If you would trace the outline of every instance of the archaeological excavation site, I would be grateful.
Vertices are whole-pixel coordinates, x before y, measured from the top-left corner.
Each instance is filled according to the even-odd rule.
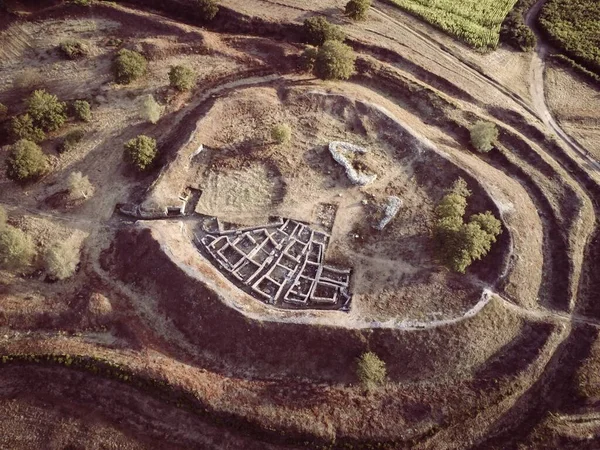
[[[600,77],[600,8],[594,0],[320,0],[127,0],[0,0],[0,449],[469,449],[600,449]]]

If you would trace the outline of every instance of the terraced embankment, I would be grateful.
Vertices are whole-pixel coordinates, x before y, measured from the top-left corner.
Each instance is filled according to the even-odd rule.
[[[0,340],[0,399],[17,401],[14,410],[7,409],[8,424],[23,427],[20,436],[31,435],[30,447],[57,448],[69,445],[68,430],[77,430],[78,441],[102,442],[108,432],[115,434],[113,443],[134,448],[194,448],[293,448],[297,447],[364,448],[370,445],[391,448],[505,448],[533,441],[550,413],[595,407],[577,389],[579,369],[593,353],[599,322],[597,303],[600,246],[597,223],[600,192],[593,162],[542,117],[536,117],[535,106],[432,44],[425,58],[399,56],[398,47],[380,47],[358,33],[349,42],[360,52],[357,75],[348,83],[327,85],[291,72],[294,64],[278,63],[282,76],[259,79],[284,98],[290,85],[303,85],[320,96],[341,99],[327,108],[344,117],[352,109],[383,117],[378,128],[398,136],[404,133],[393,120],[407,125],[440,151],[450,164],[440,166],[450,173],[452,164],[478,190],[476,203],[501,215],[506,232],[488,260],[472,267],[487,296],[462,314],[432,320],[416,318],[412,326],[393,321],[381,323],[353,313],[278,313],[244,295],[198,254],[185,232],[190,220],[142,224],[73,217],[92,229],[83,266],[96,288],[115,298],[115,316],[101,331],[75,329],[81,336],[61,336],[50,330]],[[162,161],[177,167],[178,152],[185,146],[200,116],[205,116],[216,101],[210,95],[233,96],[249,75],[268,75],[267,63],[248,72],[203,83],[204,91],[176,116],[179,126],[158,125],[172,145]],[[294,59],[300,27],[262,18],[251,18],[225,8],[214,25],[215,29],[249,33]],[[370,349],[387,362],[389,383],[367,395],[358,385],[354,372],[355,358]],[[501,129],[498,147],[486,156],[469,151],[468,126],[478,119],[492,120]],[[112,17],[143,15],[148,24],[162,17],[103,4],[88,9],[58,7],[48,13],[53,17],[106,14]],[[58,410],[69,418],[72,427],[43,440],[51,422],[64,419],[42,411]],[[483,88],[463,84],[461,71],[453,75],[423,60],[448,60]],[[189,1],[145,3],[181,17],[189,12]],[[18,415],[36,411],[34,431],[26,429]],[[148,178],[136,185],[135,200],[143,200]],[[239,48],[253,48],[243,36],[228,37]],[[406,146],[425,152],[432,149],[418,146],[406,135]],[[1,442],[13,447],[26,446],[24,439]],[[280,44],[270,39],[293,40]],[[34,17],[44,20],[44,11]]]

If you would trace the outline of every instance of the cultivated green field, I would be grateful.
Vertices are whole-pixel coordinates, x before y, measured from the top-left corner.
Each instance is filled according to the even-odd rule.
[[[480,48],[494,48],[498,46],[500,28],[503,21],[518,0],[387,0],[391,3],[415,15],[451,34],[471,45]]]

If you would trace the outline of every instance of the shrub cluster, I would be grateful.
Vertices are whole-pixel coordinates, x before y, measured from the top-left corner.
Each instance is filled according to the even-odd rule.
[[[31,264],[36,254],[35,247],[30,237],[21,230],[7,224],[8,216],[4,208],[0,204],[0,268],[7,269],[21,269]]]
[[[600,28],[599,24],[600,10],[600,3],[596,0],[549,0],[542,9],[539,19],[540,26],[553,45],[559,48],[575,61],[596,74],[600,75]]]
[[[470,132],[471,142],[475,149],[481,152],[486,153],[493,149],[494,144],[499,135],[498,129],[494,123],[482,121],[478,121],[471,127]]]
[[[33,120],[28,113],[22,115],[13,117],[11,121],[11,133],[14,140],[19,140],[23,139],[38,143],[45,139],[45,132],[41,129],[35,126]]]
[[[85,57],[89,55],[89,48],[84,42],[77,40],[69,40],[61,43],[59,46],[60,51],[69,59],[73,60]]]
[[[29,181],[37,178],[46,172],[48,168],[48,163],[47,158],[38,145],[31,141],[23,139],[18,141],[11,147],[7,162],[7,166],[6,173],[8,178],[18,181]]]
[[[63,242],[56,242],[49,248],[43,256],[44,267],[50,278],[57,280],[63,280],[72,276],[75,272],[80,261],[80,248],[69,241],[65,241]]]
[[[312,17],[305,20],[303,26],[306,41],[312,45],[319,46],[323,45],[326,41],[344,41],[345,35],[341,28],[328,22],[326,18],[322,16],[315,16],[317,17]]]
[[[372,4],[372,0],[350,0],[345,7],[345,12],[351,19],[356,20],[362,20],[366,19],[368,11]]]
[[[131,50],[123,49],[118,52],[113,65],[114,74],[117,82],[121,84],[128,84],[141,77],[147,72],[147,59],[141,54]]]
[[[61,144],[58,149],[60,153],[69,152],[75,149],[83,138],[85,136],[85,132],[81,129],[76,129],[69,132],[64,138]]]
[[[132,139],[125,144],[125,160],[141,171],[146,170],[153,162],[157,154],[157,145],[155,139],[144,135],[140,135],[133,139]]]
[[[26,101],[28,107],[26,113],[12,118],[10,127],[12,136],[14,140],[25,139],[34,142],[41,142],[46,138],[45,132],[55,131],[62,127],[67,119],[67,110],[66,103],[60,102],[56,96],[48,93],[44,90],[35,90]]]
[[[75,117],[79,120],[86,122],[91,122],[92,118],[91,108],[89,102],[82,100],[75,100],[73,103],[73,112]]]
[[[489,211],[483,213],[472,215],[469,222],[465,223],[463,219],[467,208],[467,199],[471,194],[464,180],[460,177],[454,184],[451,190],[445,195],[435,209],[436,218],[434,228],[434,235],[438,249],[438,253],[443,263],[452,270],[463,274],[473,262],[482,258],[486,255],[502,230],[501,222]]]
[[[19,229],[9,225],[5,222],[0,224],[0,268],[16,270],[22,269],[30,265],[33,261],[36,255],[35,247],[31,237]]]
[[[273,140],[278,144],[282,144],[289,143],[291,139],[291,130],[290,126],[286,123],[282,123],[273,126],[271,130],[271,136]]]
[[[67,183],[70,200],[75,200],[86,199],[93,196],[95,189],[87,176],[83,176],[82,172],[73,172],[68,176]]]
[[[35,126],[47,132],[58,130],[64,124],[67,119],[67,108],[66,103],[60,102],[56,96],[49,93],[44,90],[37,90],[27,99],[28,113],[32,119]]]
[[[150,93],[142,98],[141,103],[141,117],[145,120],[155,125],[159,120],[163,111],[163,107],[157,102]]]
[[[196,81],[196,76],[194,72],[189,68],[181,65],[171,66],[169,74],[170,85],[174,88],[180,91],[186,91],[192,89]]]
[[[364,353],[358,358],[356,371],[358,379],[365,388],[370,389],[379,385],[383,384],[386,378],[386,367],[385,362],[380,359],[375,353],[371,352]]]

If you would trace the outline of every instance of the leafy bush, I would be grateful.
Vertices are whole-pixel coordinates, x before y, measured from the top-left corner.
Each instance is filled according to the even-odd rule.
[[[69,176],[67,180],[68,190],[70,199],[73,200],[86,199],[93,196],[95,189],[87,176],[83,176],[82,172],[72,172]]]
[[[82,100],[75,100],[73,103],[73,111],[76,118],[84,122],[91,122],[92,118],[91,108],[89,102]]]
[[[363,385],[364,386],[369,389],[382,384],[386,378],[386,367],[385,362],[380,359],[375,353],[371,352],[364,353],[358,358],[356,372],[358,378]]]
[[[44,131],[34,125],[33,120],[29,114],[23,114],[23,115],[14,117],[11,121],[11,132],[14,140],[26,139],[27,140],[38,143],[44,140],[46,138]]]
[[[307,72],[313,72],[316,60],[318,54],[318,50],[316,47],[308,46],[303,52],[300,58],[300,65],[301,69]]]
[[[539,24],[553,45],[561,49],[568,56],[576,62],[600,76],[600,3],[596,0],[549,0],[545,4],[539,17]]]
[[[194,85],[196,80],[196,76],[193,70],[187,67],[181,65],[171,66],[169,74],[170,85],[176,89],[180,91],[186,91],[192,89]]]
[[[352,48],[338,41],[327,41],[323,46],[319,48],[315,62],[314,72],[317,77],[324,79],[340,79],[344,80],[349,78],[355,72],[355,63],[356,57]]]
[[[91,0],[71,0],[72,3],[79,6],[90,6],[91,4]]]
[[[125,159],[131,164],[141,171],[146,170],[154,160],[157,154],[157,149],[156,142],[153,138],[143,135],[139,135],[139,136],[129,141],[125,144]]]
[[[59,152],[62,153],[69,152],[77,148],[78,145],[85,135],[85,132],[81,129],[75,129],[68,133],[63,140],[59,148]]]
[[[7,118],[8,114],[8,109],[4,104],[0,103],[0,122]]]
[[[368,11],[372,4],[372,0],[350,0],[345,7],[345,12],[351,19],[356,20],[362,20],[366,19]]]
[[[147,72],[147,61],[144,56],[137,52],[125,49],[121,49],[118,53],[113,65],[114,74],[117,82],[121,84],[128,84],[141,77]]]
[[[202,21],[207,22],[213,20],[219,10],[216,0],[196,0],[196,18]]]
[[[469,223],[465,223],[463,218],[467,207],[467,199],[471,194],[464,180],[460,177],[454,184],[451,190],[445,195],[435,209],[436,218],[434,232],[440,258],[449,268],[457,272],[462,273],[476,260],[483,258],[490,250],[493,243],[497,241],[497,237],[502,231],[501,222],[489,211],[471,216]]]
[[[23,181],[35,179],[43,174],[48,168],[48,163],[47,158],[39,146],[33,142],[23,139],[15,143],[11,148],[7,161],[7,168],[6,172],[8,177],[13,180]]]
[[[67,118],[67,108],[66,103],[60,102],[56,96],[49,93],[44,90],[36,90],[27,100],[28,107],[27,111],[33,120],[35,126],[46,131],[54,131],[63,126]]]
[[[493,143],[497,140],[499,133],[495,124],[490,122],[478,121],[470,130],[470,134],[472,145],[480,152],[488,152],[493,149]]]
[[[48,275],[52,278],[58,280],[63,280],[72,276],[75,272],[80,261],[80,248],[69,241],[62,242],[56,242],[48,249],[44,255],[44,267]]]
[[[326,41],[342,41],[345,39],[345,35],[341,28],[328,22],[326,18],[322,16],[317,16],[306,19],[303,26],[306,41],[312,45],[319,46],[323,45]]]
[[[141,115],[143,119],[152,123],[152,124],[156,124],[159,120],[163,111],[163,107],[156,101],[152,95],[148,94],[142,98],[141,109]]]
[[[36,255],[35,247],[31,238],[20,229],[7,225],[3,225],[0,229],[0,267],[7,269],[23,269],[31,264]]]
[[[68,58],[72,60],[83,58],[89,55],[89,48],[84,42],[77,40],[69,40],[62,42],[59,46],[59,48],[64,55]]]
[[[286,123],[281,123],[283,124],[278,124],[273,126],[271,130],[271,136],[274,141],[278,144],[282,144],[287,143],[291,140],[291,130],[290,126]]]

